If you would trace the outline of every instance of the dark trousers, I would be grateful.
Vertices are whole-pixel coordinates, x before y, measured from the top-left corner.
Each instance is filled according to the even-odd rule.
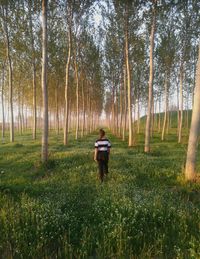
[[[108,174],[108,152],[98,152],[97,161],[98,159],[99,172],[99,176],[101,181],[103,181],[105,173],[106,174]]]

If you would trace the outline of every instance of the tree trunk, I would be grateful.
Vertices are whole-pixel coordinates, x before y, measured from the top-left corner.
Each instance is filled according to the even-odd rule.
[[[139,90],[138,88],[138,93],[137,108],[137,134],[140,134],[140,101]]]
[[[151,31],[150,40],[150,60],[149,79],[149,91],[148,104],[148,108],[146,124],[145,135],[145,146],[144,151],[148,153],[150,152],[150,140],[151,122],[151,116],[153,97],[153,61],[154,43],[154,39],[156,22],[156,18],[155,5],[154,5],[152,14],[153,16]]]
[[[123,134],[122,138],[124,142],[125,141],[126,129],[127,112],[127,85],[126,70],[126,66],[124,69],[124,113],[123,128]]]
[[[79,82],[78,71],[78,67],[76,59],[76,56],[75,59],[75,69],[76,85],[76,132],[75,137],[76,141],[78,139],[79,127]]]
[[[72,44],[71,27],[71,17],[72,13],[70,8],[70,18],[68,26],[68,55],[66,67],[66,76],[65,93],[65,107],[64,130],[64,145],[67,145],[68,143],[68,137],[69,119],[69,93],[68,95],[69,89],[69,75],[71,59],[71,50]]]
[[[187,88],[187,102],[186,117],[186,128],[188,134],[189,128],[189,88]]]
[[[154,99],[154,129],[157,129],[158,125],[157,112],[157,100]]]
[[[115,119],[116,123],[115,130],[115,134],[118,135],[118,129],[119,125],[118,120],[118,96],[117,89],[114,91],[116,92],[115,97],[116,95],[116,103],[115,107],[116,105]]]
[[[158,122],[158,133],[160,133],[161,127],[161,107],[160,109],[161,103],[161,99],[160,101],[161,97],[159,97],[159,109]]]
[[[129,135],[128,146],[133,146],[133,134],[132,117],[132,104],[131,83],[131,75],[130,70],[129,53],[129,30],[128,26],[129,22],[128,11],[128,3],[126,6],[126,16],[125,33],[125,57],[126,63],[127,81],[128,99],[128,113],[129,131]]]
[[[26,105],[26,115],[25,113],[26,120],[25,118],[26,121],[26,125],[25,126],[26,132],[28,128],[28,107]]]
[[[56,134],[59,135],[59,129],[60,131],[59,124],[59,113],[58,98],[58,91],[59,83],[57,83],[55,92],[56,106]]]
[[[151,125],[150,132],[151,138],[153,138],[154,124],[155,123],[154,118],[154,99],[153,97],[152,102],[151,117]]]
[[[20,134],[21,136],[22,134],[22,124],[21,109],[20,94],[20,85],[19,83],[18,94],[18,131]]]
[[[91,117],[91,97],[89,94],[89,119],[88,117],[89,121],[89,133],[93,132],[92,131],[92,125],[91,120],[92,122]]]
[[[2,143],[4,143],[5,135],[5,121],[4,106],[4,88],[5,72],[5,68],[3,63],[2,76],[2,80],[1,93],[1,97],[2,113]]]
[[[47,79],[47,8],[48,0],[42,0],[42,89],[43,109],[43,119],[42,138],[42,155],[41,153],[42,162],[47,162],[48,158],[48,98]]]
[[[188,144],[187,155],[185,171],[185,176],[186,180],[190,181],[195,180],[196,175],[195,168],[196,163],[196,159],[198,144],[198,140],[200,128],[200,42],[199,44],[199,51],[197,64],[196,73],[196,79],[194,95],[194,103],[193,108],[191,125]]]
[[[33,118],[32,135],[33,140],[37,139],[36,138],[37,119],[37,115],[36,100],[36,71],[35,58],[35,54],[34,39],[33,32],[32,15],[32,8],[31,3],[33,2],[29,2],[29,22],[31,43],[32,53],[32,67],[33,83],[32,81],[33,87]]]
[[[179,105],[179,85],[177,82],[177,138],[179,135],[179,124],[180,120]]]
[[[22,89],[22,96],[21,109],[22,123],[22,133],[24,133],[25,124],[24,126],[25,122],[24,113],[24,86]]]
[[[88,134],[89,130],[89,90],[87,91],[86,104],[86,123],[85,121],[86,125],[85,124],[86,127],[86,136]]]
[[[120,82],[120,112],[119,127],[119,135],[121,138],[122,128],[122,120],[123,106],[123,102],[122,95],[123,97],[122,92],[122,88],[123,82]]]
[[[168,78],[166,74],[165,83],[165,107],[164,118],[162,131],[162,135],[161,140],[163,141],[165,139],[165,135],[167,120],[168,103]]]
[[[32,132],[33,130],[32,135],[34,140],[36,139],[37,123],[37,115],[36,100],[36,71],[35,62],[33,65],[33,127]]]
[[[168,108],[167,114],[167,119],[166,132],[167,136],[169,134],[170,122],[170,112]],[[169,96],[168,98],[168,106],[169,108]],[[168,94],[169,94],[169,93],[168,92]]]
[[[84,85],[84,79],[82,79],[82,102],[83,116],[82,125],[82,129],[81,136],[83,137],[84,136],[85,128],[85,100]]]
[[[114,84],[115,84],[113,79],[112,94],[112,126],[111,130],[112,128],[112,133],[115,134],[115,91]]]
[[[6,4],[5,9],[5,14],[3,8],[4,24],[4,28],[6,40],[6,52],[8,64],[9,78],[9,96],[10,120],[10,142],[14,142],[14,124],[13,107],[13,74],[11,58],[10,51],[10,40],[9,35],[7,22],[8,18],[8,7]]]
[[[182,136],[182,132],[183,118],[183,64],[181,61],[180,72],[180,99],[179,104],[180,102],[180,111],[179,124],[178,139],[178,143],[181,143]]]

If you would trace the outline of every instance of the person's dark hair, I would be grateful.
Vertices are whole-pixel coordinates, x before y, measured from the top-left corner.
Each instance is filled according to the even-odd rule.
[[[99,132],[100,138],[103,138],[105,135],[105,131],[102,129],[100,129]]]

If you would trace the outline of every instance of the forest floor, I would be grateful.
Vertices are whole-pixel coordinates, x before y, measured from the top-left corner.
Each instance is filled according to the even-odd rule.
[[[137,137],[137,145],[132,148],[128,148],[126,143],[110,134],[108,136],[112,143],[111,157],[109,165],[110,172],[105,182],[100,185],[97,172],[97,165],[93,160],[93,146],[97,137],[96,133],[87,136],[76,142],[71,135],[69,147],[64,147],[62,143],[62,134],[58,137],[51,133],[50,138],[50,162],[45,166],[40,163],[40,138],[35,142],[31,140],[31,133],[16,137],[16,144],[0,144],[0,258],[119,258],[200,258],[200,184],[185,184],[183,176],[183,170],[186,154],[186,137],[184,137],[184,144],[177,144],[176,132],[168,135],[166,141],[161,142],[158,134],[154,135],[151,154],[144,154],[143,149],[144,138],[143,133]],[[197,168],[200,172],[200,158]]]

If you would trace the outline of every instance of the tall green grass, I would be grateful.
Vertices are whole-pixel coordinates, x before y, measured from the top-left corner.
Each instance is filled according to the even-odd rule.
[[[16,144],[5,144],[0,146],[0,258],[195,258],[199,258],[200,250],[200,187],[198,183],[191,185],[184,182],[182,172],[185,160],[187,136],[185,135],[183,144],[178,145],[175,131],[167,136],[167,141],[160,143],[160,136],[155,132],[152,147],[152,152],[148,155],[143,153],[143,145],[144,137],[141,133],[137,138],[137,146],[129,149],[126,143],[111,135],[112,149],[109,175],[105,182],[101,185],[98,179],[97,166],[93,160],[93,147],[96,137],[95,133],[76,142],[71,134],[69,147],[62,146],[62,136],[56,137],[51,133],[50,140],[50,162],[45,166],[40,163],[40,138],[35,142],[31,140],[31,135],[17,136]],[[200,167],[200,163],[198,159],[198,171]]]

